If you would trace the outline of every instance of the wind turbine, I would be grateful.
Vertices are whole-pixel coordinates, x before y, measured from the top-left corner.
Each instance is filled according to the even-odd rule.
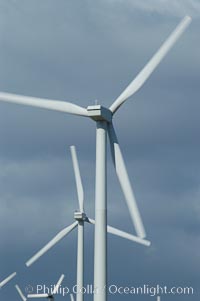
[[[15,284],[15,287],[19,294],[22,300],[22,301],[26,301],[27,299],[28,298],[46,298],[52,301],[54,301],[55,300],[54,295],[58,293],[59,286],[61,285],[64,279],[65,275],[63,274],[62,274],[59,279],[57,283],[54,287],[53,291],[51,291],[51,292],[47,294],[48,293],[38,294],[29,294],[28,293],[27,298],[26,298],[22,291],[17,284],[16,286]]]
[[[94,287],[99,291],[94,296],[94,301],[107,301],[107,294],[105,289],[107,282],[107,184],[107,174],[106,170],[107,162],[106,150],[107,140],[107,132],[109,135],[113,160],[118,178],[125,197],[126,202],[137,234],[140,238],[144,238],[146,234],[139,212],[132,189],[122,154],[112,122],[113,116],[119,108],[126,100],[137,92],[143,85],[165,56],[188,26],[192,18],[186,15],[180,23],[147,64],[136,77],[112,104],[108,109],[100,105],[91,106],[84,108],[69,102],[58,101],[11,94],[2,92],[0,94],[0,100],[2,101],[26,105],[38,107],[42,108],[92,118],[96,123],[96,177],[95,200],[95,221],[94,266]]]
[[[14,278],[17,274],[18,273],[14,272],[11,274],[2,281],[0,283],[0,288],[1,288]]]
[[[95,224],[95,220],[88,218],[85,212],[84,207],[84,193],[82,181],[80,173],[79,165],[75,146],[70,146],[71,153],[76,185],[78,201],[79,205],[79,211],[75,211],[74,218],[76,221],[69,226],[62,230],[49,242],[32,257],[25,263],[29,267],[56,244],[78,226],[78,231],[77,254],[77,280],[76,284],[77,284],[78,291],[76,295],[76,301],[84,301],[84,293],[80,291],[84,286],[84,223],[86,222],[91,224]],[[106,231],[112,234],[132,241],[146,246],[150,246],[150,242],[146,240],[115,228],[108,225]]]

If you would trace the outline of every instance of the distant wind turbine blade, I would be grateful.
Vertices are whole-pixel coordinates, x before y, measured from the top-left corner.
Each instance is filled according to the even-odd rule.
[[[27,298],[47,298],[50,296],[47,294],[29,294],[28,293]]]
[[[122,190],[124,194],[125,198],[131,217],[133,223],[137,234],[140,238],[144,238],[146,235],[142,220],[139,212],[138,208],[128,175],[123,157],[121,151],[114,128],[112,124],[109,124],[108,128],[109,140],[110,140],[111,152],[117,176]]]
[[[26,301],[27,299],[22,292],[18,285],[15,285],[15,287],[18,292],[18,293],[23,301]]]
[[[60,285],[61,285],[65,277],[65,276],[66,275],[62,274],[59,279],[56,285],[55,286],[53,291],[52,294],[53,295],[57,293]]]
[[[77,157],[76,149],[75,146],[70,146],[71,153],[73,165],[74,172],[76,183],[77,192],[79,204],[79,209],[82,213],[84,210],[84,194],[82,182],[81,178],[79,165]]]
[[[176,28],[162,45],[160,48],[151,59],[147,64],[140,72],[136,77],[127,87],[114,102],[111,106],[110,109],[113,113],[117,111],[117,110],[125,101],[139,90],[143,85],[165,56],[185,30],[189,25],[191,21],[191,17],[187,16],[183,18],[183,19]]]
[[[113,227],[108,225],[107,228],[107,232],[116,236],[132,241],[137,243],[140,244],[147,246],[150,246],[151,244],[151,242],[142,238],[139,237],[126,232]],[[89,222],[95,225],[95,220],[94,220],[90,218],[89,217]]]
[[[47,109],[71,114],[86,116],[88,116],[88,113],[86,109],[74,104],[69,102],[45,99],[27,96],[25,96],[13,94],[2,92],[0,92],[0,101],[7,102],[24,105]]]
[[[69,226],[60,231],[53,239],[49,242],[40,250],[31,258],[26,262],[26,266],[30,266],[36,261],[49,250],[55,245],[68,234],[78,225],[78,223],[77,221],[75,222]]]
[[[70,294],[70,299],[71,301],[75,301],[73,294]]]
[[[17,273],[15,272],[13,273],[7,277],[2,281],[0,283],[0,288],[1,288],[5,285],[17,275]]]

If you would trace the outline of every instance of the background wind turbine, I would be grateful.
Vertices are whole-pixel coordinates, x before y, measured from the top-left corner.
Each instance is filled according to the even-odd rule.
[[[0,283],[0,288],[1,288],[14,278],[17,274],[16,272],[15,272],[11,274],[2,281]]]
[[[48,294],[45,293],[41,294],[29,294],[28,293],[27,298],[49,298],[47,299],[52,300],[54,301],[55,298],[54,297],[57,293],[58,295],[58,292],[59,288],[63,281],[65,276],[66,275],[62,274],[59,279],[55,286],[54,287],[53,291]]]
[[[112,123],[112,118],[114,114],[125,101],[140,89],[158,65],[188,26],[191,21],[190,17],[186,16],[163,44],[153,57],[136,77],[120,95],[108,109],[99,105],[94,106],[90,106],[86,109],[68,102],[39,99],[35,98],[10,94],[1,92],[0,97],[0,101],[10,102],[38,107],[83,116],[87,116],[93,119],[96,123],[96,178],[95,201],[95,236],[94,259],[94,287],[99,289],[102,292],[94,295],[94,301],[106,301],[107,297],[106,290],[102,289],[107,286],[107,198],[107,188],[106,167],[107,159],[106,155],[107,133],[109,130],[109,136],[113,158],[118,178],[122,189],[124,193],[126,202],[133,222],[135,226],[137,235],[143,239],[146,235],[144,228],[135,200],[126,169],[118,141]]]
[[[84,287],[84,223],[87,222],[95,225],[95,220],[88,218],[84,210],[84,193],[77,155],[75,145],[70,147],[75,177],[77,192],[79,207],[79,211],[75,211],[74,218],[76,221],[69,226],[62,230],[48,243],[31,258],[25,263],[29,267],[56,244],[74,229],[78,226],[78,233],[77,254],[77,284],[78,292],[76,295],[76,301],[84,301],[84,293],[78,290]],[[107,231],[112,234],[132,241],[146,246],[150,246],[150,242],[146,240],[136,236],[120,230],[110,226],[107,226]]]

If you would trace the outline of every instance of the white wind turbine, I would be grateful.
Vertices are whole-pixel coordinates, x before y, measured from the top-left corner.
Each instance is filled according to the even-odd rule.
[[[95,200],[95,235],[94,258],[94,288],[98,288],[98,293],[94,295],[94,301],[107,301],[107,294],[105,289],[107,282],[107,195],[107,178],[106,167],[107,159],[106,155],[107,133],[109,134],[110,143],[112,152],[113,160],[118,178],[125,197],[126,202],[137,234],[140,238],[144,238],[146,235],[131,186],[126,168],[119,144],[114,129],[112,122],[113,115],[125,101],[140,89],[165,56],[188,26],[191,21],[190,17],[186,16],[163,44],[160,48],[136,77],[120,95],[108,109],[100,105],[90,106],[86,109],[72,103],[24,96],[0,92],[0,100],[2,101],[26,105],[38,107],[51,110],[63,112],[92,118],[96,123],[96,177]]]
[[[14,272],[11,274],[2,281],[0,283],[0,289],[15,277],[17,274],[18,273]]]
[[[15,287],[19,294],[22,300],[22,301],[26,301],[28,297],[29,298],[46,298],[53,301],[56,299],[54,297],[57,293],[58,295],[59,288],[63,281],[65,276],[66,275],[62,274],[59,279],[58,281],[51,292],[50,293],[36,294],[29,294],[28,293],[27,298],[26,298],[19,286],[16,283]]]
[[[84,286],[84,223],[86,222],[91,224],[95,224],[95,221],[87,216],[84,209],[84,193],[77,155],[75,146],[70,147],[73,165],[75,177],[77,192],[79,207],[79,211],[75,211],[74,218],[76,221],[69,226],[60,231],[56,236],[41,249],[32,257],[25,263],[28,267],[30,266],[68,234],[74,229],[78,226],[78,232],[77,253],[77,280],[76,285],[77,283],[78,292],[76,295],[76,301],[84,301],[84,294],[81,290]],[[108,225],[106,231],[112,234],[132,241],[146,246],[150,246],[150,242],[146,240],[115,228]]]

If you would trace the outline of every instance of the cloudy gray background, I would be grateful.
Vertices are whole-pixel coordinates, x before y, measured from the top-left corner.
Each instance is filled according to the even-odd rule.
[[[194,296],[163,296],[161,301],[185,300],[190,301],[199,299],[200,253],[200,201],[200,152],[199,131],[200,127],[199,78],[200,63],[199,48],[200,5],[198,0],[184,1],[138,0],[126,1],[114,0],[100,1],[82,0],[68,1],[0,0],[0,90],[27,95],[67,100],[85,106],[94,104],[96,99],[108,107],[140,70],[185,14],[193,15],[193,22],[187,31],[141,90],[118,111],[114,121],[138,202],[152,247],[148,248],[109,236],[108,250],[109,260],[108,264],[109,282],[126,286],[144,285],[194,286]],[[24,290],[26,285],[39,283],[53,284],[62,272],[66,274],[65,285],[75,284],[76,250],[76,232],[72,233],[28,270],[23,263],[59,230],[73,221],[73,212],[77,207],[76,191],[69,149],[69,145],[75,144],[78,152],[85,191],[85,205],[88,215],[94,216],[95,134],[95,126],[92,121],[45,110],[0,103],[0,230],[1,243],[0,254],[0,280],[16,270],[19,277],[0,291],[0,300],[20,300],[13,286],[17,281]],[[114,171],[109,153],[108,172],[108,217],[109,223],[129,232],[134,232]],[[93,283],[93,227],[88,225],[86,229],[86,267],[85,271],[87,283]],[[155,300],[154,296],[110,296],[108,300]],[[65,300],[59,296],[56,300]],[[86,300],[92,300],[90,295]]]

